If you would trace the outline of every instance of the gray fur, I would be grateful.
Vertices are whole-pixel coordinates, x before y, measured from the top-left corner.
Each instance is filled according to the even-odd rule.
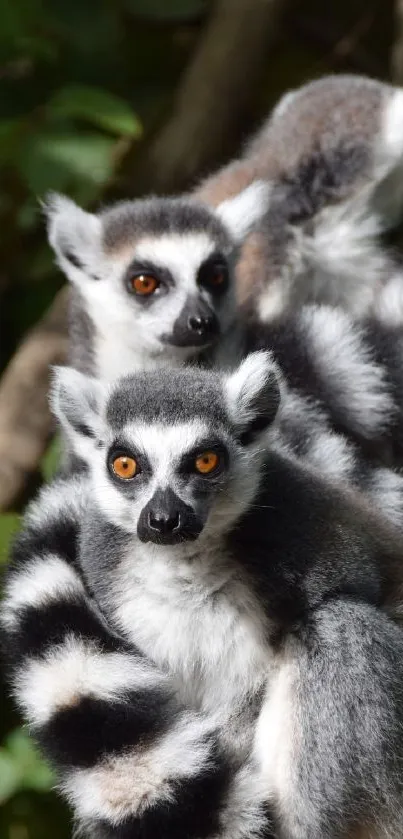
[[[386,615],[401,583],[401,540],[347,491],[340,492],[277,445],[275,433],[265,453],[261,437],[242,445],[231,426],[235,403],[254,425],[263,407],[257,396],[274,379],[271,358],[258,354],[229,376],[199,371],[198,386],[211,398],[198,404],[197,427],[182,433],[176,406],[192,396],[187,369],[171,379],[161,371],[132,377],[133,410],[127,400],[128,379],[123,382],[122,392],[124,428],[117,433],[108,420],[108,396],[97,454],[89,447],[88,507],[82,521],[81,562],[85,576],[109,623],[160,667],[174,674],[180,698],[197,711],[215,712],[221,722],[224,746],[239,760],[245,760],[254,737],[254,756],[266,785],[268,802],[274,806],[279,835],[292,839],[339,839],[355,827],[366,827],[379,837],[396,836],[403,821],[403,796],[400,766],[403,759],[401,668],[403,633]],[[141,543],[136,524],[145,504],[150,502],[161,487],[168,487],[199,515],[203,506],[203,525],[199,538],[166,545]],[[179,466],[197,441],[200,427],[207,449],[220,436],[228,458],[217,479],[205,479],[204,492],[196,496],[192,477],[183,477]],[[114,486],[105,464],[106,453],[123,444],[137,449],[141,465],[147,456],[147,469],[132,484]],[[166,387],[164,419],[140,421],[134,401],[154,403]],[[221,410],[228,413],[224,430],[218,428],[210,405],[221,391]],[[247,698],[257,699],[267,689],[255,730]],[[116,385],[112,398],[116,414],[120,385]],[[190,408],[184,420],[195,416]]]
[[[217,250],[221,250],[225,253],[231,249],[232,245],[228,232],[216,216],[206,207],[188,197],[178,198],[163,198],[154,196],[134,201],[123,201],[101,212],[102,228],[102,240],[106,252],[121,248],[125,246],[132,246],[138,240],[146,235],[156,237],[167,234],[173,234],[206,233],[216,244]]]
[[[191,421],[203,416],[208,416],[210,424],[228,428],[228,419],[221,389],[213,373],[207,373],[196,367],[182,369],[166,368],[162,379],[159,371],[138,372],[135,381],[129,376],[119,383],[119,387],[113,391],[108,403],[107,414],[107,421],[114,430],[118,430],[130,421],[177,423]]]

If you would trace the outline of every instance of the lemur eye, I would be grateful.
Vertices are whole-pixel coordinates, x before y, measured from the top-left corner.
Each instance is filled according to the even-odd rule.
[[[117,477],[124,480],[129,480],[133,478],[141,471],[136,460],[132,457],[125,455],[119,455],[112,460],[112,470]]]
[[[212,286],[219,286],[223,285],[226,281],[227,277],[225,270],[219,266],[215,266],[211,272],[209,277],[209,281]]]
[[[215,452],[211,451],[206,451],[198,455],[195,461],[195,467],[196,471],[202,474],[208,474],[215,470],[217,466],[219,461],[219,457]]]
[[[137,295],[144,297],[151,296],[156,291],[160,284],[156,277],[150,274],[140,274],[129,279],[129,285],[132,291]]]
[[[214,293],[224,292],[228,284],[228,271],[226,263],[221,260],[211,260],[204,263],[199,270],[198,281],[201,286]]]

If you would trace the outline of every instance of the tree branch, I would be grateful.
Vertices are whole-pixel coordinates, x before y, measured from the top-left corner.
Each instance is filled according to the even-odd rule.
[[[391,66],[391,70],[392,80],[399,85],[403,85],[403,0],[395,0],[395,28],[396,36],[392,51]]]
[[[149,190],[164,191],[183,189],[222,155],[230,137],[236,134],[269,55],[271,46],[277,35],[280,16],[290,0],[217,0],[198,46],[180,85],[171,116],[136,167],[136,193]],[[67,292],[64,288],[56,297],[52,308],[23,342],[0,380],[0,510],[14,509],[20,503],[26,489],[32,483],[52,432],[52,421],[47,402],[50,364],[63,363],[67,348]]]
[[[67,349],[67,311],[68,289],[64,288],[57,296],[52,306],[35,328],[28,334],[10,362],[0,381],[0,510],[17,509],[24,499],[25,487],[36,485],[39,465],[52,433],[52,420],[48,405],[49,366],[64,362]]]
[[[136,180],[145,191],[152,184],[157,191],[164,192],[186,188],[203,172],[215,165],[228,149],[231,139],[238,134],[273,44],[278,37],[281,18],[290,0],[218,0],[214,8],[191,62],[184,75],[175,100],[170,118],[136,168]]]

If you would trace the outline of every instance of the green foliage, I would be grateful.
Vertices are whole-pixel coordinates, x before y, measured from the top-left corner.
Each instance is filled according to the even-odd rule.
[[[60,438],[56,436],[49,447],[42,462],[42,473],[45,481],[47,482],[51,480],[55,474],[58,468],[60,457]]]
[[[126,135],[136,138],[141,135],[141,126],[128,103],[116,96],[95,87],[75,85],[61,88],[49,102],[47,107],[50,115],[54,118],[80,118],[100,128],[118,135]]]
[[[18,515],[10,514],[0,515],[0,566],[5,564],[7,560],[10,542],[13,536],[18,530],[20,521],[20,517]]]
[[[12,797],[17,792],[24,789],[29,789],[39,791],[49,791],[54,783],[53,774],[48,766],[43,761],[34,745],[32,740],[24,729],[18,728],[9,734],[6,738],[4,744],[0,749],[0,805]]]

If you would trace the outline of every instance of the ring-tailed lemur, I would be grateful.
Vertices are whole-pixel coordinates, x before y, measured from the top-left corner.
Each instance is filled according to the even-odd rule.
[[[388,321],[403,317],[403,283],[401,260],[384,238],[392,228],[401,227],[403,202],[403,90],[368,78],[350,75],[324,77],[284,96],[261,129],[247,145],[242,156],[203,182],[196,190],[196,196],[213,206],[230,198],[258,178],[271,184],[268,212],[245,242],[237,269],[239,299],[266,321],[274,319],[289,306],[313,300],[338,304],[358,315],[371,313],[372,308]]]
[[[139,651],[123,641],[107,623],[87,589],[77,562],[77,547],[88,504],[88,478],[84,475],[71,475],[44,488],[26,514],[24,530],[15,542],[1,616],[5,661],[16,701],[43,751],[57,771],[60,791],[70,802],[80,834],[91,839],[152,839],[159,836],[169,839],[271,839],[271,827],[265,803],[266,791],[251,761],[239,765],[222,747],[217,716],[200,713],[181,703],[174,680]]]
[[[375,837],[399,838],[403,822],[402,727],[403,630],[386,614],[398,615],[402,595],[401,541],[351,494],[342,493],[274,444],[269,450],[261,446],[261,435],[275,420],[281,401],[275,366],[266,354],[254,354],[231,374],[189,369],[138,373],[109,388],[69,370],[60,372],[53,398],[55,410],[68,426],[82,454],[85,447],[90,474],[57,482],[29,512],[26,529],[15,546],[2,615],[16,698],[61,773],[62,785],[78,816],[97,837],[150,837],[161,832],[174,837],[260,836],[263,799],[274,808],[276,831],[286,839],[334,839],[364,827]],[[251,754],[256,705],[261,706]],[[202,821],[195,825],[204,791]],[[162,682],[153,665],[168,674]],[[230,831],[225,825],[234,804]],[[176,702],[189,709],[184,717]],[[91,591],[97,606],[85,595]]]
[[[261,212],[267,198],[264,186],[256,182],[233,201],[221,206],[220,212],[228,227],[205,208],[199,209],[182,199],[153,199],[149,201],[124,202],[97,216],[83,211],[65,199],[54,200],[49,212],[50,237],[59,262],[74,286],[70,363],[81,371],[90,372],[102,380],[110,380],[139,368],[194,360],[225,367],[236,364],[247,351],[264,347],[273,351],[285,372],[290,387],[301,391],[312,401],[328,422],[351,438],[389,464],[391,443],[400,451],[403,435],[399,425],[403,412],[403,378],[399,361],[403,340],[399,329],[379,322],[354,322],[348,313],[329,307],[306,305],[286,312],[273,323],[263,326],[259,320],[243,318],[233,305],[231,287],[234,261],[237,248],[230,232],[248,228],[254,213]],[[198,332],[187,326],[193,322],[189,313],[191,308],[210,307],[211,323],[220,324],[215,334],[199,339]],[[136,281],[148,284],[146,293],[132,289]],[[198,340],[210,343],[210,348],[202,354]]]
[[[177,365],[199,356],[202,350],[214,345],[231,330],[235,314],[233,274],[239,244],[267,205],[268,189],[263,182],[255,182],[240,195],[213,211],[191,197],[157,198],[122,202],[97,215],[85,212],[65,197],[54,195],[48,201],[49,240],[56,253],[58,263],[72,284],[70,363],[75,367],[103,379],[111,380],[134,369],[164,364]]]
[[[48,205],[50,239],[61,267],[74,285],[71,355],[73,366],[94,365],[93,352],[101,374],[127,373],[125,361],[129,348],[137,354],[139,367],[164,358],[174,364],[197,354],[202,344],[211,346],[218,337],[219,326],[226,331],[231,308],[226,280],[237,252],[242,249],[236,272],[240,296],[264,322],[303,302],[332,302],[362,315],[370,312],[375,294],[377,316],[403,323],[403,283],[391,251],[379,244],[379,234],[399,219],[403,200],[403,91],[369,79],[351,76],[334,76],[313,82],[286,96],[247,147],[243,157],[211,176],[194,192],[179,199],[148,198],[142,201],[125,202],[99,215],[85,213],[68,200],[55,196]],[[113,324],[116,346],[104,345],[104,336]],[[389,281],[385,289],[380,290],[386,277]]]

